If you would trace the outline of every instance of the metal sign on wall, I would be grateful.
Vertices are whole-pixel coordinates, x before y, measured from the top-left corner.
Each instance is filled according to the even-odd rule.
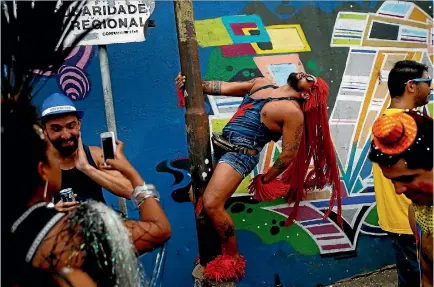
[[[79,45],[103,45],[120,43],[141,42],[145,40],[147,23],[155,7],[155,0],[125,0],[121,1],[109,0],[89,0],[83,7],[77,20],[71,23],[73,29],[70,38],[80,34],[86,29],[93,28],[91,32],[81,41]],[[67,12],[72,14],[73,7]]]

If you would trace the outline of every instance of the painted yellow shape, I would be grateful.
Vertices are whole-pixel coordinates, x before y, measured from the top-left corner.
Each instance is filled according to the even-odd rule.
[[[367,115],[369,111],[369,107],[371,100],[374,96],[374,92],[376,87],[378,83],[378,75],[382,68],[384,61],[387,61],[387,58],[390,57],[390,54],[401,54],[405,53],[408,55],[403,58],[410,61],[413,58],[415,54],[408,51],[395,51],[381,50],[378,54],[376,60],[374,64],[373,70],[368,88],[359,118],[354,138],[354,142],[361,140],[361,136],[365,137],[364,133],[363,133],[366,129],[370,129],[371,123],[365,126],[367,119]],[[390,97],[387,97],[383,110],[389,102]]]
[[[230,119],[212,119],[211,122],[211,131],[214,132],[222,132],[223,129],[229,120]],[[235,190],[235,194],[247,194],[248,192],[248,186],[250,183],[251,179],[251,175],[246,176],[244,179],[238,187],[236,191]]]
[[[308,43],[301,27],[299,24],[295,24],[291,25],[274,25],[265,27],[270,38],[273,48],[272,50],[262,50],[256,42],[251,44],[257,54],[271,54],[286,53],[301,52],[305,52],[312,51]],[[252,28],[243,28],[244,34],[249,35]]]
[[[408,18],[409,20],[413,20],[422,22],[426,23],[429,19],[433,19],[428,14],[417,6],[414,5],[413,10]]]
[[[199,20],[195,21],[195,28],[198,42],[201,47],[209,47],[214,46],[229,45],[233,44],[232,39],[229,34],[220,17],[213,19]]]

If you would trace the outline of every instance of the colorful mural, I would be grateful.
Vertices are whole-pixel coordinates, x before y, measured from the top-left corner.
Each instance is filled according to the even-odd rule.
[[[375,119],[388,105],[387,74],[395,62],[404,59],[411,59],[428,64],[432,76],[432,17],[413,3],[386,1],[381,4],[375,13],[365,13],[340,11],[337,15],[331,37],[331,47],[350,47],[345,67],[330,118],[330,127],[339,161],[341,176],[344,225],[341,229],[336,222],[336,214],[332,214],[329,219],[323,220],[324,211],[328,206],[330,194],[328,189],[307,193],[307,199],[302,202],[295,225],[286,228],[282,226],[292,209],[283,199],[272,202],[255,202],[247,192],[247,185],[252,177],[267,170],[281,152],[281,142],[270,142],[261,153],[259,164],[239,187],[227,207],[235,221],[237,230],[246,230],[256,233],[266,245],[286,240],[296,250],[306,255],[324,255],[350,253],[356,250],[359,234],[379,236],[385,235],[378,225],[371,165],[367,158],[370,135],[370,127]],[[217,65],[209,65],[205,75],[206,80],[218,79],[227,81],[244,80],[262,76],[269,78],[274,84],[284,85],[289,72],[308,71],[317,75],[325,74],[325,67],[318,67],[313,59],[303,62],[300,55],[311,51],[312,43],[308,42],[301,24],[265,24],[260,16],[253,14],[221,17],[196,21],[196,29],[199,45],[203,48],[215,47],[210,54],[209,62]],[[210,130],[219,132],[231,117],[241,102],[240,98],[208,95],[210,110]],[[186,194],[190,183],[182,177],[187,175],[187,159],[161,162],[157,171],[170,171],[175,177],[175,185],[172,197],[176,202],[188,201]],[[432,102],[424,109],[432,114]],[[336,87],[339,81],[330,80],[331,85]]]
[[[327,189],[308,193],[300,209],[297,223],[288,228],[283,226],[290,208],[282,198],[272,202],[256,202],[246,192],[249,179],[269,167],[280,153],[280,142],[269,144],[261,154],[261,162],[225,206],[235,221],[240,251],[248,260],[246,277],[239,283],[238,287],[273,286],[274,274],[279,273],[283,286],[311,287],[320,284],[327,285],[341,279],[377,269],[393,263],[391,243],[377,225],[378,219],[370,174],[371,168],[364,149],[369,136],[369,124],[387,103],[386,85],[388,72],[393,61],[406,58],[432,63],[432,31],[425,33],[432,20],[432,2],[348,1],[193,1],[202,77],[208,80],[243,81],[262,76],[268,77],[278,84],[283,84],[291,71],[305,71],[324,78],[330,85],[328,104],[333,137],[340,163],[344,193],[343,204],[345,223],[343,230],[336,225],[334,213],[327,221],[322,221],[323,210],[328,206],[329,193]],[[125,153],[146,181],[156,185],[161,195],[161,202],[171,222],[173,236],[169,243],[163,286],[192,286],[192,264],[198,253],[194,213],[187,194],[190,185],[184,117],[184,110],[178,108],[173,80],[180,69],[173,6],[173,2],[159,1],[153,14],[156,24],[143,43],[108,45],[108,49],[114,102],[119,138],[125,142]],[[88,46],[74,50],[54,77],[49,80],[35,100],[39,108],[45,96],[55,92],[63,92],[76,102],[77,107],[86,111],[82,127],[82,134],[85,144],[100,146],[99,134],[107,130],[99,63],[95,54],[97,48]],[[240,104],[239,98],[211,96],[206,98],[211,130],[220,131]],[[117,197],[105,192],[107,203],[117,210]],[[153,255],[149,254],[141,258],[148,270],[152,270]],[[129,201],[129,217],[140,217]],[[382,29],[388,29],[386,40]],[[408,43],[416,43],[419,48],[415,48]],[[432,114],[432,103],[427,110]]]
[[[92,46],[83,46],[74,48],[70,55],[66,58],[64,63],[56,73],[56,79],[60,91],[72,100],[83,100],[89,95],[91,87],[89,76],[85,71],[95,53],[96,48]],[[45,73],[44,76],[55,76],[50,73]],[[38,71],[34,71],[34,73],[41,73]]]

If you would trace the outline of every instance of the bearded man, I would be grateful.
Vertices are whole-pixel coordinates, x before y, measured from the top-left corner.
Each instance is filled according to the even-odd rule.
[[[91,199],[105,203],[102,190],[103,188],[116,195],[124,198],[129,198],[133,188],[130,183],[122,174],[117,171],[100,169],[103,164],[102,149],[96,146],[87,146],[82,143],[81,134],[81,127],[84,111],[77,110],[72,101],[64,95],[59,93],[54,93],[45,99],[42,105],[41,117],[41,121],[45,134],[55,149],[52,149],[56,158],[59,160],[62,171],[62,184],[61,189],[72,188],[78,202]],[[59,197],[54,200],[58,201]]]

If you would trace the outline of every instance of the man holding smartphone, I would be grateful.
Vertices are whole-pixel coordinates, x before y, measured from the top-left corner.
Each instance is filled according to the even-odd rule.
[[[81,132],[81,120],[84,115],[83,111],[77,110],[72,101],[64,95],[59,93],[54,93],[45,99],[42,106],[41,119],[45,134],[54,147],[55,156],[59,159],[62,172],[62,185],[61,190],[72,188],[72,192],[76,195],[76,201],[82,201],[91,199],[105,203],[102,190],[103,188],[118,196],[129,199],[133,188],[130,183],[120,172],[113,170],[101,169],[100,167],[104,165],[103,152],[101,148],[96,146],[87,146],[82,143]],[[67,205],[63,206],[63,202],[55,206],[60,209],[67,210],[74,207]],[[56,197],[56,202],[60,199]]]

